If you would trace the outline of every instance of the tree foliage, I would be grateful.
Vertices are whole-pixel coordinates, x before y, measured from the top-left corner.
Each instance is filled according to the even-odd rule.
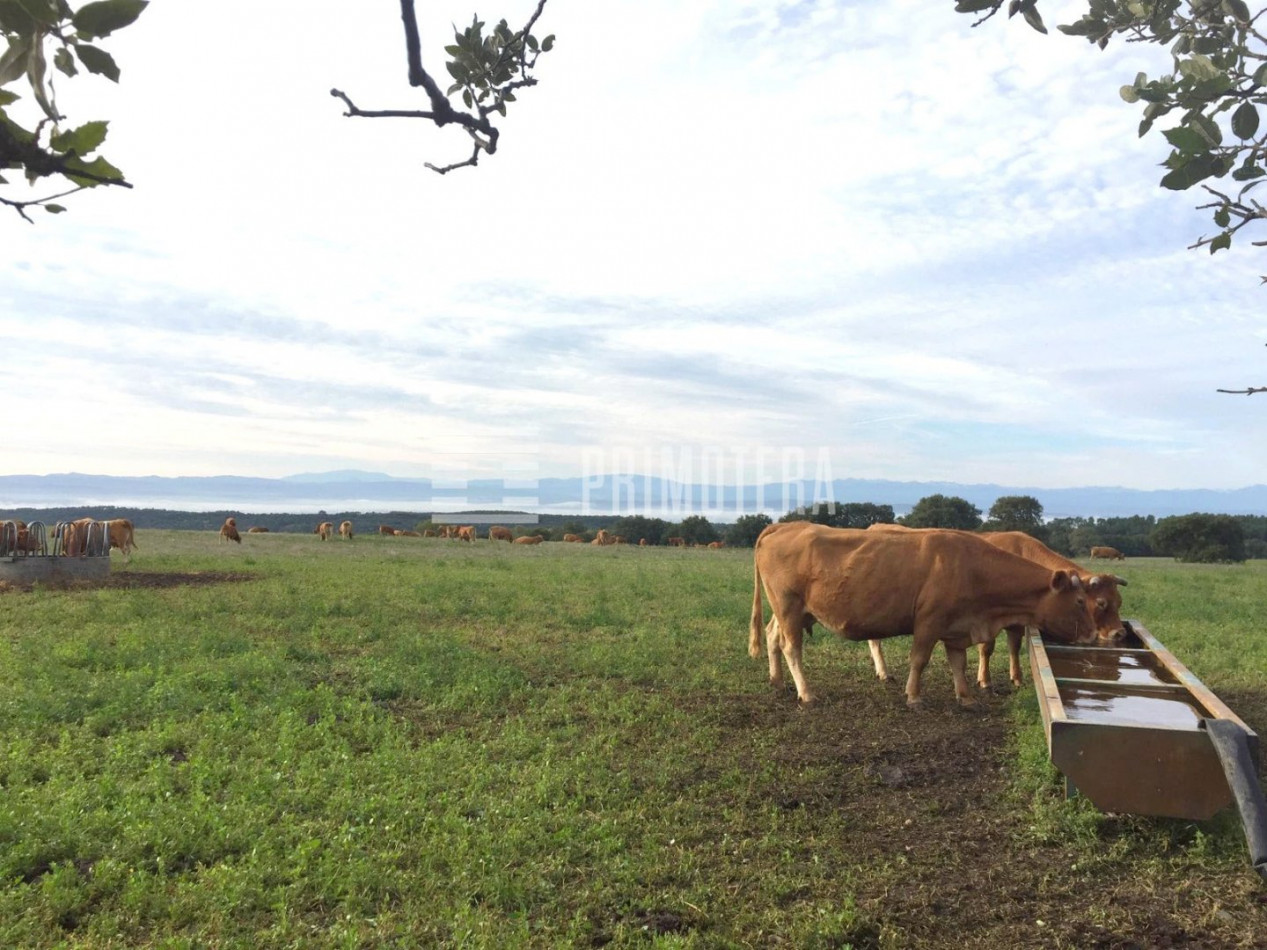
[[[757,539],[763,530],[772,523],[772,519],[764,513],[742,515],[727,529],[724,540],[729,547],[754,547]]]
[[[1180,561],[1212,563],[1223,562],[1241,562],[1247,559],[1244,529],[1235,517],[1228,515],[1195,513],[1187,515],[1164,518],[1159,521],[1152,535],[1152,545],[1157,554],[1171,556]]]
[[[512,30],[504,18],[486,35],[485,22],[474,16],[471,25],[455,32],[454,42],[444,48],[451,58],[445,67],[453,81],[443,92],[434,77],[423,67],[421,45],[413,0],[399,0],[405,35],[409,85],[425,91],[431,108],[424,110],[361,110],[346,93],[332,88],[331,95],[345,102],[348,117],[383,118],[418,118],[430,120],[438,127],[454,124],[465,131],[474,144],[468,159],[439,167],[427,161],[426,167],[442,175],[459,167],[476,166],[481,153],[495,154],[500,133],[492,121],[493,114],[505,117],[507,104],[516,102],[516,91],[538,83],[532,72],[540,54],[551,51],[555,40],[553,33],[540,40],[531,32],[547,1],[540,0],[523,29]],[[448,97],[459,93],[465,109],[455,108]]]
[[[6,44],[0,55],[0,187],[13,184],[3,173],[16,170],[36,190],[47,181],[49,193],[22,198],[0,196],[0,204],[9,206],[29,222],[28,209],[39,207],[52,214],[67,210],[57,200],[84,189],[106,184],[130,188],[122,172],[99,152],[107,136],[108,122],[97,119],[72,124],[58,109],[53,72],[76,78],[81,69],[118,83],[122,70],[99,41],[134,23],[147,6],[149,0],[93,0],[74,9],[67,0],[0,0],[0,33]],[[504,19],[488,31],[477,15],[465,29],[456,30],[445,67],[453,81],[444,91],[423,65],[414,0],[400,0],[409,83],[424,90],[430,108],[423,110],[362,110],[337,88],[330,93],[344,101],[347,116],[423,118],[442,128],[451,124],[465,131],[475,145],[469,159],[443,166],[424,164],[442,174],[460,167],[477,165],[481,153],[494,154],[500,136],[492,117],[506,115],[507,105],[516,101],[516,92],[537,82],[532,73],[539,56],[554,47],[553,34],[539,40],[531,31],[548,1],[539,0],[525,27],[513,31]],[[451,96],[459,96],[464,108],[453,105]]]
[[[1085,13],[1074,22],[1057,27],[1064,34],[1082,37],[1103,50],[1116,37],[1127,42],[1158,45],[1169,51],[1169,65],[1152,76],[1142,72],[1119,90],[1124,101],[1141,104],[1140,137],[1157,127],[1170,147],[1160,185],[1179,192],[1200,184],[1211,200],[1198,207],[1211,211],[1216,233],[1200,237],[1191,247],[1208,247],[1210,254],[1229,247],[1243,227],[1267,221],[1267,209],[1255,197],[1255,190],[1267,175],[1267,124],[1260,122],[1262,109],[1267,108],[1267,39],[1258,27],[1263,10],[1252,10],[1244,0],[1088,0]],[[1036,0],[957,0],[956,11],[980,15],[974,26],[989,19],[1007,4],[1009,17],[1019,13],[1032,28],[1047,33]],[[1210,183],[1230,177],[1230,184],[1216,187]],[[1267,246],[1267,240],[1255,240],[1254,246]]]
[[[985,529],[993,531],[1020,531],[1043,540],[1047,534],[1043,521],[1043,505],[1033,496],[1019,495],[1021,496],[1000,496],[994,503],[988,513]]]
[[[701,515],[693,515],[685,518],[677,528],[677,535],[683,538],[686,544],[708,544],[721,539],[717,529],[707,518]]]
[[[861,502],[848,503],[820,502],[819,503],[794,509],[780,518],[780,522],[807,521],[832,527],[864,529],[874,523],[891,523],[895,520],[892,506]]]
[[[24,199],[0,196],[0,204],[8,205],[29,222],[27,208],[40,207],[51,214],[66,210],[57,200],[82,189],[104,185],[130,187],[122,172],[98,152],[109,132],[106,120],[92,120],[73,125],[58,109],[53,71],[74,78],[82,70],[118,82],[121,71],[110,54],[98,42],[134,22],[148,4],[148,0],[95,0],[73,9],[66,0],[0,0],[0,31],[7,45],[0,57],[0,187],[11,183],[4,173],[17,171],[33,188],[48,179],[51,193]],[[20,88],[30,95],[31,103],[25,103]]]
[[[963,497],[934,494],[920,499],[906,516],[899,521],[906,526],[914,528],[945,528],[974,531],[982,526],[981,511]]]

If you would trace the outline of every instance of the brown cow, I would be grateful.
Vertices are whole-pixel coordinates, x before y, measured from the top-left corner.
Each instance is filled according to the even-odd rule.
[[[339,535],[346,540],[350,540],[353,539],[353,523],[349,520],[343,520],[339,526]]]
[[[248,528],[248,533],[269,533],[269,528],[261,526],[252,526]]]
[[[490,541],[503,540],[509,542],[513,542],[513,534],[510,529],[502,526],[491,526],[488,530],[488,538]]]
[[[707,547],[714,550],[724,548],[725,546],[724,542],[720,541],[713,541],[708,544]]]
[[[314,529],[314,533],[319,535],[320,540],[324,541],[332,537],[334,529],[333,522],[326,521],[318,524]]]
[[[414,530],[406,530],[402,531],[397,531],[396,534],[400,536],[409,537],[423,537],[420,533]]]
[[[563,536],[563,541],[570,543],[584,543],[584,538],[578,534],[568,533]]]
[[[111,549],[117,548],[128,558],[135,547],[133,523],[127,519],[112,519],[106,522],[109,536],[109,545]]]
[[[378,533],[381,535],[393,536],[395,533],[395,529],[388,525],[380,524],[378,527]]]
[[[667,540],[669,546],[684,547],[686,546],[685,538],[680,537],[669,537]]]
[[[979,536],[996,547],[1054,570],[1059,569],[1077,575],[1087,596],[1088,613],[1097,638],[1101,643],[1114,643],[1124,638],[1126,632],[1120,616],[1122,599],[1119,587],[1126,586],[1126,580],[1111,574],[1097,574],[1084,569],[1022,531],[1005,532],[983,532]],[[1022,681],[1019,653],[1024,627],[1007,627],[1009,654],[1009,678],[1018,687]],[[993,640],[979,645],[978,686],[986,689],[990,684],[989,663],[995,644]]]
[[[1125,555],[1117,549],[1109,546],[1092,546],[1090,550],[1090,559],[1104,559],[1125,560]]]
[[[992,639],[1000,628],[1019,623],[1038,627],[1059,641],[1076,642],[1092,637],[1080,583],[1066,571],[1054,571],[1007,553],[970,534],[958,532],[877,532],[830,528],[806,522],[774,524],[761,533],[754,552],[754,598],[749,633],[749,655],[759,657],[763,609],[761,596],[763,587],[777,623],[766,634],[770,681],[780,687],[784,679],[779,652],[787,663],[802,703],[814,700],[802,671],[801,651],[804,632],[817,622],[848,640],[875,640],[904,635],[913,636],[906,692],[909,706],[919,705],[920,678],[939,639],[946,649],[959,703],[972,706],[965,672],[967,646]]]
[[[545,540],[543,536],[538,534],[533,536],[523,536],[513,540],[513,544],[533,545],[542,543]]]
[[[456,536],[458,540],[471,542],[477,539],[477,530],[475,526],[458,526]]]
[[[425,529],[422,533],[422,537],[432,538],[436,537],[436,531],[432,529]]]
[[[241,545],[241,538],[236,525],[236,519],[232,517],[227,517],[220,530],[219,536],[222,543],[235,542]]]
[[[640,538],[639,543],[639,547],[644,547],[649,546],[649,541],[645,538]]]

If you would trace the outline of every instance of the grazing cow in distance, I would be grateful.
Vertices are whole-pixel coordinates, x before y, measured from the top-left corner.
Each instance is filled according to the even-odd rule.
[[[339,526],[339,535],[346,540],[351,540],[353,537],[353,523],[349,520],[343,520]]]
[[[107,522],[110,549],[118,548],[128,558],[135,547],[133,523],[127,519],[112,519]]]
[[[419,537],[423,536],[418,532],[413,530],[405,530],[396,532],[399,536],[410,537]]]
[[[1116,548],[1108,546],[1092,546],[1090,550],[1090,559],[1099,559],[1125,560],[1125,555]]]
[[[227,517],[220,530],[219,537],[221,542],[226,543],[232,541],[241,544],[241,538],[236,525],[236,519],[233,517]]]
[[[533,536],[523,536],[513,540],[513,544],[533,545],[542,543],[545,540],[543,536],[538,534]]]
[[[252,526],[248,528],[247,533],[269,533],[269,528],[261,526]]]
[[[581,536],[573,533],[568,533],[563,536],[563,541],[569,543],[584,543],[585,539]]]
[[[477,530],[475,526],[461,526],[457,528],[457,539],[463,541],[471,542],[477,539]]]
[[[644,547],[648,546],[649,542],[646,538],[640,538],[639,543],[639,547]]]
[[[714,550],[724,548],[725,544],[721,541],[713,541],[708,544],[707,547]]]
[[[759,656],[763,618],[762,589],[777,622],[765,630],[770,682],[779,687],[784,682],[780,652],[791,672],[801,702],[813,701],[801,664],[802,635],[816,622],[850,640],[875,640],[904,635],[913,636],[906,699],[912,707],[920,703],[920,679],[938,640],[944,644],[960,704],[973,705],[965,674],[967,646],[992,639],[1000,629],[1015,624],[1034,625],[1061,642],[1081,642],[1093,637],[1081,585],[1066,571],[1050,569],[1008,553],[969,533],[944,531],[882,532],[831,528],[807,522],[773,524],[760,534],[754,552],[754,595],[749,631],[749,655]]]
[[[318,534],[322,542],[332,537],[334,529],[333,522],[326,521],[318,524],[314,529],[313,533]]]
[[[685,547],[686,545],[685,539],[681,537],[669,537],[667,540],[669,546],[680,547]]]
[[[614,544],[614,537],[605,530],[599,529],[595,537],[590,543],[596,546],[605,546]]]
[[[513,542],[513,534],[510,529],[502,526],[491,526],[488,530],[488,538],[490,541],[503,540],[509,542]]]
[[[432,529],[425,529],[422,533],[422,537],[432,538],[436,537],[436,531]]]
[[[395,529],[388,525],[380,524],[378,527],[378,533],[381,535],[393,536],[395,533]]]

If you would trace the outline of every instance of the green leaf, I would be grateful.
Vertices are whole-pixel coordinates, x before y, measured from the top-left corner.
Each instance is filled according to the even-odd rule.
[[[68,152],[72,151],[79,156],[85,156],[95,150],[106,138],[108,123],[104,121],[91,121],[73,130],[56,134],[50,138],[50,146],[55,150],[61,152]]]
[[[42,40],[38,36],[36,42],[32,49],[27,61],[27,74],[32,90],[32,94],[46,115],[56,122],[59,118],[55,106],[49,98],[44,82],[47,67]]]
[[[1169,143],[1184,154],[1194,154],[1206,152],[1210,146],[1204,137],[1196,131],[1186,126],[1180,126],[1175,128],[1166,130],[1162,133]]]
[[[1213,215],[1213,219],[1217,226],[1221,228],[1227,228],[1230,223],[1230,209],[1226,206],[1222,206],[1215,211]]]
[[[0,107],[11,104],[21,98],[19,94],[9,91],[0,89]]]
[[[134,22],[148,5],[149,0],[97,0],[80,8],[71,20],[78,34],[87,37],[103,37]]]
[[[1048,31],[1043,22],[1041,16],[1033,5],[1024,9],[1022,15],[1026,22],[1035,30],[1046,35]]]
[[[1171,190],[1185,190],[1214,174],[1216,170],[1214,159],[1208,155],[1200,155],[1176,168],[1162,178],[1160,182],[1161,186]]]
[[[1188,59],[1180,61],[1178,65],[1181,73],[1186,77],[1195,81],[1213,79],[1222,72],[1206,55],[1198,53]]]
[[[1188,127],[1193,129],[1205,138],[1209,145],[1213,147],[1219,146],[1222,141],[1222,132],[1218,125],[1210,118],[1199,113],[1191,116],[1186,123]]]
[[[1210,250],[1210,254],[1213,254],[1219,250],[1223,250],[1229,248],[1231,244],[1231,234],[1225,231],[1213,239],[1209,244]]]
[[[0,84],[5,84],[13,81],[26,73],[28,68],[27,60],[30,52],[30,38],[25,36],[20,36],[9,41],[9,45],[4,54],[0,55]]]
[[[468,109],[473,107],[473,100],[470,90],[463,90],[463,100],[465,104]]]
[[[76,75],[77,71],[72,56],[67,48],[63,47],[57,50],[54,56],[54,63],[57,69],[67,76],[72,77]]]
[[[1237,137],[1243,140],[1253,138],[1259,128],[1259,117],[1255,105],[1249,101],[1245,101],[1233,113],[1231,121],[1232,130]]]
[[[541,43],[541,52],[547,52],[551,50],[554,44],[555,36],[552,34],[544,38]]]
[[[1221,6],[1226,13],[1242,23],[1247,22],[1252,18],[1248,7],[1244,0],[1222,0]]]
[[[63,206],[56,204],[44,204],[42,207],[49,213],[56,214],[65,212],[66,208]]]
[[[1262,177],[1267,173],[1264,169],[1256,165],[1245,165],[1232,173],[1232,178],[1237,181],[1247,181]]]
[[[1120,87],[1120,96],[1126,103],[1134,103],[1140,100],[1139,94],[1137,88],[1132,85],[1124,85]]]
[[[86,162],[77,158],[71,158],[64,163],[66,176],[77,183],[90,187],[103,183],[93,179],[78,177],[73,172],[77,170],[87,172],[99,177],[123,181],[122,173],[102,157],[98,157],[91,162]]]
[[[21,36],[28,36],[36,32],[36,22],[17,0],[0,0],[0,31],[19,34]]]
[[[1258,85],[1267,85],[1267,63],[1265,63],[1256,70],[1253,77],[1253,82]]]
[[[89,44],[81,43],[74,47],[76,54],[85,68],[91,73],[104,76],[117,83],[120,75],[120,71],[112,56],[107,52]]]
[[[988,9],[997,5],[1000,0],[958,0],[955,6],[956,12],[967,13],[975,13]]]
[[[18,4],[40,25],[46,27],[54,27],[61,18],[54,4],[46,0],[17,0]]]

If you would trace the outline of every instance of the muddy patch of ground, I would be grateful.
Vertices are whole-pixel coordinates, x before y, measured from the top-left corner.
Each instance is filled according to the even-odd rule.
[[[960,711],[947,690],[929,686],[922,711],[907,710],[899,688],[842,680],[823,689],[819,703],[802,710],[790,693],[713,698],[716,725],[735,738],[720,748],[742,748],[744,732],[774,730],[768,753],[780,764],[779,806],[848,820],[829,823],[845,830],[814,843],[814,859],[833,862],[854,887],[859,909],[876,926],[877,946],[936,948],[1140,948],[1267,948],[1267,887],[1248,866],[1184,856],[1183,847],[1201,834],[1194,823],[1132,817],[1102,820],[1091,842],[1035,831],[1027,797],[1015,787],[1014,725],[1008,696],[983,696],[976,711]],[[1238,697],[1260,710],[1262,698]],[[1168,854],[1157,842],[1175,843]]]

